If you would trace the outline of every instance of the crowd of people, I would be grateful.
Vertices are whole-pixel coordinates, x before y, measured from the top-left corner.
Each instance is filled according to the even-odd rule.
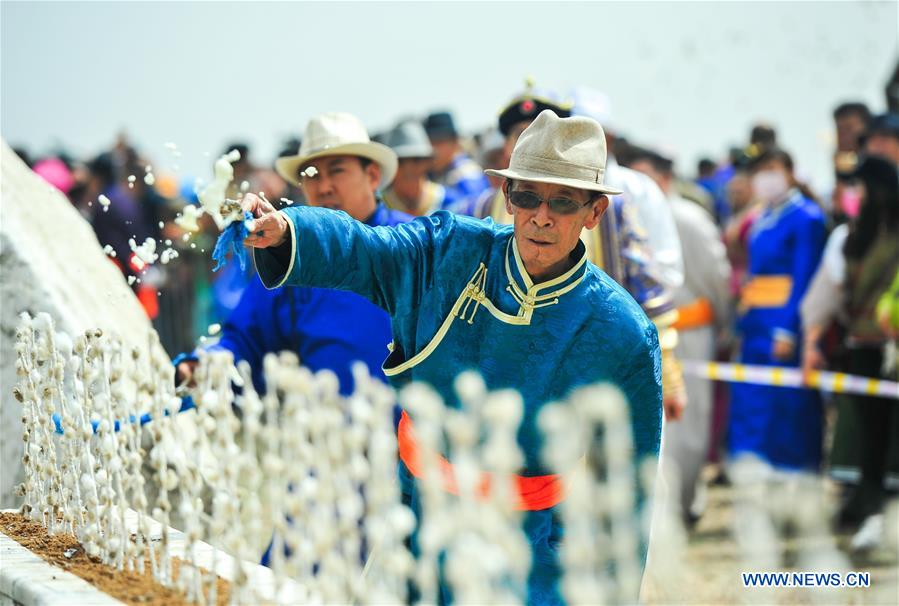
[[[880,520],[899,458],[899,399],[822,394],[814,390],[745,383],[717,384],[682,371],[679,360],[736,361],[767,366],[838,370],[871,378],[897,380],[896,343],[899,329],[899,113],[874,114],[863,102],[844,103],[834,109],[833,188],[815,191],[801,179],[800,165],[771,125],[759,124],[721,160],[702,159],[693,174],[676,164],[673,153],[616,130],[605,95],[580,88],[565,96],[530,86],[504,104],[495,126],[473,137],[462,136],[450,111],[403,119],[387,132],[370,135],[362,124],[346,114],[326,114],[312,121],[301,139],[290,140],[271,167],[259,165],[247,145],[236,141],[223,149],[240,151],[229,198],[262,191],[275,208],[306,205],[338,209],[366,224],[392,226],[442,211],[507,224],[515,222],[516,208],[542,208],[541,191],[517,188],[508,171],[520,136],[547,109],[558,117],[585,116],[603,125],[607,158],[594,181],[607,184],[608,207],[597,228],[581,232],[586,258],[623,287],[655,325],[661,349],[663,457],[683,521],[693,525],[702,514],[702,470],[710,461],[721,465],[720,481],[727,481],[726,463],[748,455],[765,462],[774,478],[829,469],[848,487],[835,524],[858,533],[861,548]],[[267,351],[292,350],[310,367],[337,371],[344,394],[353,388],[348,361],[362,359],[376,377],[403,365],[399,341],[381,369],[392,327],[388,315],[357,294],[314,287],[281,287],[289,275],[264,287],[252,266],[242,272],[235,262],[213,274],[209,257],[217,235],[214,223],[204,216],[198,233],[187,232],[176,222],[185,205],[197,204],[196,184],[152,171],[152,163],[124,139],[93,159],[84,162],[62,153],[34,159],[17,150],[32,169],[62,191],[93,225],[101,245],[108,245],[168,348],[177,359],[181,381],[190,378],[197,340],[213,322],[225,325],[217,345],[250,362],[261,383],[261,358]],[[181,255],[170,263],[141,267],[129,243],[149,237],[177,248]],[[371,295],[396,314],[409,313],[435,285],[410,283],[411,292]],[[522,292],[509,285],[526,306],[552,305],[553,296],[528,290],[528,279]],[[318,145],[336,132],[356,132],[356,145],[330,147]],[[567,213],[571,198],[546,198],[548,212]],[[518,152],[518,170],[536,169],[542,159]],[[536,248],[554,244],[535,239]]]

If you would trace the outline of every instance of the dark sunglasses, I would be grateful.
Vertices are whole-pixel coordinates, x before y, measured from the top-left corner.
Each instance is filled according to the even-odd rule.
[[[528,191],[511,191],[509,194],[509,201],[515,206],[521,208],[530,210],[537,209],[544,200],[544,199],[532,192]],[[573,214],[590,203],[583,204],[570,198],[562,197],[554,197],[545,200],[550,210],[559,214]]]

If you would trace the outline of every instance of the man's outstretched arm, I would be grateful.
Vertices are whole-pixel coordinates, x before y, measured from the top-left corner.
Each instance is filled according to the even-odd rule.
[[[244,243],[255,248],[254,257],[259,275],[266,287],[271,288],[287,285],[302,285],[346,290],[358,293],[393,314],[414,309],[424,293],[432,285],[435,263],[441,258],[456,226],[456,219],[448,213],[441,213],[394,227],[370,227],[341,212],[322,208],[298,207],[277,211],[268,203],[253,195],[247,195],[242,205],[257,218],[248,226],[250,234]]]

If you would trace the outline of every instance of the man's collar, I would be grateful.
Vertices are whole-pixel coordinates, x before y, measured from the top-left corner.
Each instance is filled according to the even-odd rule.
[[[583,279],[586,273],[587,257],[585,245],[579,239],[575,248],[570,254],[570,258],[574,261],[574,265],[567,271],[558,277],[539,283],[535,284],[527,272],[519,252],[514,234],[508,241],[505,257],[505,267],[510,286],[521,298],[530,303],[538,303],[561,296],[576,287]]]
[[[376,205],[372,214],[362,222],[370,226],[377,226],[386,224],[387,212],[388,211],[379,191],[376,195]]]

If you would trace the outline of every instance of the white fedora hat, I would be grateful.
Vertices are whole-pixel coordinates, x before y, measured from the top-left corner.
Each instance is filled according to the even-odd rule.
[[[366,128],[356,116],[343,112],[327,112],[314,117],[307,123],[302,141],[297,155],[278,158],[275,162],[277,172],[286,180],[295,185],[299,185],[299,169],[310,161],[324,156],[345,155],[359,156],[377,162],[381,169],[380,187],[385,187],[391,183],[396,173],[398,162],[396,154],[387,146],[371,141]]]
[[[522,133],[512,152],[509,168],[502,170],[485,170],[486,174],[513,179],[555,184],[609,194],[621,194],[621,190],[603,184],[607,154],[605,137],[601,126],[595,120],[585,117],[560,118],[550,110],[544,110],[537,117]]]

